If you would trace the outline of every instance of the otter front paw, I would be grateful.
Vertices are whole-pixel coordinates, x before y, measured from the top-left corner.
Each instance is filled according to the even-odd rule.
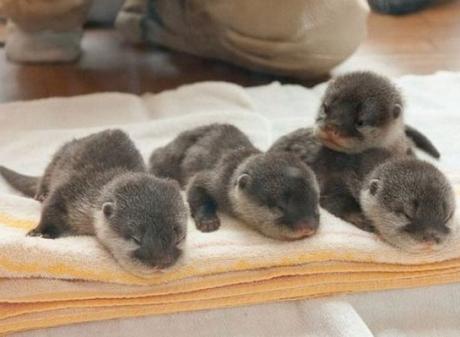
[[[59,236],[57,232],[53,231],[42,231],[42,230],[38,228],[34,228],[36,229],[33,229],[26,234],[28,236],[35,237],[39,237],[47,239],[54,239],[58,237]]]
[[[34,197],[35,200],[40,202],[42,203],[46,198],[47,197],[46,194],[36,194]]]
[[[346,222],[347,221],[351,223],[360,229],[369,232],[375,232],[375,228],[374,227],[371,223],[363,214],[359,213],[351,213],[353,214],[349,214],[346,218]]]
[[[208,216],[206,217],[200,217],[195,219],[195,222],[196,228],[202,232],[209,232],[216,231],[220,226],[220,219],[216,216]]]
[[[36,237],[44,237],[43,233],[38,229],[36,228],[31,230],[25,235],[29,236]]]

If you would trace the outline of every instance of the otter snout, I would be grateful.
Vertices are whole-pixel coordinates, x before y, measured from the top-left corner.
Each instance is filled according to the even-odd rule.
[[[317,127],[315,129],[315,135],[319,138],[328,138],[332,136],[338,136],[339,132],[336,126],[329,123],[323,122],[319,122],[321,123],[317,123]]]
[[[279,224],[288,228],[290,232],[289,237],[291,239],[302,239],[311,236],[315,234],[319,226],[319,216],[315,216],[311,217],[305,217],[298,219],[292,220],[286,219],[286,217],[281,218],[278,222]]]
[[[336,126],[329,123],[326,123],[321,129],[322,132],[327,135],[332,136],[330,135],[335,136],[339,135],[339,132],[337,127]]]
[[[134,257],[145,265],[153,268],[164,269],[169,267],[173,265],[178,259],[181,255],[182,251],[176,247],[175,247],[165,252],[160,253],[162,254],[155,254],[146,250],[141,248],[135,251]]]
[[[431,246],[441,244],[445,239],[449,233],[448,227],[447,229],[442,231],[438,230],[432,229],[425,230],[420,233],[416,233],[417,239],[417,240],[423,243]]]
[[[154,261],[154,265],[161,269],[167,268],[175,264],[176,262],[179,258],[181,256],[182,252],[181,250],[176,248],[170,253],[155,259]]]
[[[340,149],[346,146],[346,143],[349,137],[350,136],[346,135],[334,125],[329,123],[326,123],[316,129],[315,135],[319,141],[325,145],[334,149]]]
[[[293,224],[292,229],[293,227],[293,232],[295,233],[298,238],[304,238],[309,237],[315,234],[319,226],[319,219],[313,218],[314,219],[310,219],[300,220]]]
[[[421,238],[421,241],[426,244],[429,245],[434,245],[439,244],[442,242],[442,238],[438,235],[434,233],[424,233]]]

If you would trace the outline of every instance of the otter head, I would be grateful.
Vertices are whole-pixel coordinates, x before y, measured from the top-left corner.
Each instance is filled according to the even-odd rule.
[[[142,275],[147,275],[160,269],[166,268],[174,264],[181,254],[180,246],[186,235],[187,211],[178,186],[175,182],[169,180],[157,178],[147,174],[138,173],[136,174],[125,174],[115,179],[104,188],[100,202],[101,207],[97,210],[96,219],[96,235],[99,240],[112,254],[122,267],[135,274]]]
[[[383,239],[395,246],[407,251],[418,252],[439,250],[448,242],[456,228],[453,220],[456,203],[453,190],[446,178],[439,170],[429,163],[412,159],[407,159],[387,162],[376,168],[370,175],[362,190],[360,199],[363,212],[373,223],[377,231]]]
[[[313,235],[319,226],[319,188],[313,171],[292,154],[275,152],[252,156],[237,169],[232,178],[230,197],[234,211],[242,220],[263,234],[269,237],[282,240],[292,240],[304,238]]]
[[[323,98],[321,106],[316,119],[315,130],[315,135],[323,145],[336,151],[348,153],[358,153],[370,148],[389,146],[397,142],[400,137],[404,136],[404,125],[402,115],[403,105],[401,96],[397,88],[386,78],[371,72],[353,72],[337,78],[330,83]]]

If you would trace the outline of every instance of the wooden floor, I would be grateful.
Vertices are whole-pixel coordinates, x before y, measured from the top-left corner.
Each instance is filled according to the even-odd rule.
[[[54,96],[65,96],[106,91],[119,91],[139,94],[147,91],[156,92],[177,87],[182,84],[206,80],[229,81],[247,86],[267,83],[278,78],[254,73],[216,61],[210,61],[179,53],[164,50],[135,48],[123,42],[113,29],[88,29],[83,42],[84,54],[78,63],[63,65],[31,65],[23,66],[10,63],[4,59],[4,51],[0,49],[0,102],[31,99]],[[369,18],[369,26],[368,38],[351,58],[334,70],[333,74],[364,68],[376,70],[394,76],[405,74],[427,74],[440,70],[460,71],[460,0],[443,2],[424,11],[408,16],[396,17],[380,15],[372,13]],[[278,79],[284,82],[296,82],[290,79]],[[301,83],[308,86],[313,83]]]

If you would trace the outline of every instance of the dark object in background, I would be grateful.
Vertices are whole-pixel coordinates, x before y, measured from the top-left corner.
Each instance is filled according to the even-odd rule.
[[[400,15],[412,13],[422,9],[430,5],[436,1],[434,0],[368,0],[369,4],[373,10],[382,13],[387,14]]]
[[[0,47],[3,47],[5,43],[6,39],[6,19],[2,17],[0,17]]]

